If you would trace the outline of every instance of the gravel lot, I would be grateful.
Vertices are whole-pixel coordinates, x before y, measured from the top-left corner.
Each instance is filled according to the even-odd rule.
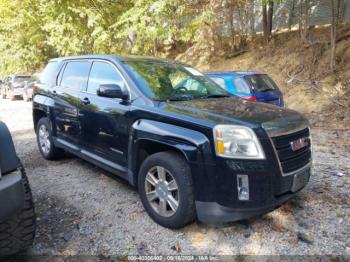
[[[6,122],[13,135],[17,151],[27,171],[34,197],[37,215],[37,233],[34,246],[29,252],[33,254],[58,255],[96,255],[105,256],[135,254],[143,255],[152,254],[261,254],[269,255],[316,254],[350,255],[350,199],[349,195],[350,181],[350,130],[335,130],[313,129],[314,157],[314,173],[308,186],[293,199],[278,209],[264,216],[244,222],[220,226],[214,226],[195,223],[181,230],[169,230],[155,224],[144,211],[136,191],[125,182],[115,178],[107,172],[73,156],[68,156],[60,161],[47,161],[40,156],[32,128],[31,111],[31,102],[0,100],[0,119]]]

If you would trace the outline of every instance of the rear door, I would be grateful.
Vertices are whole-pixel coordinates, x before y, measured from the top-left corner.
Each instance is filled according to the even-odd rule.
[[[251,87],[253,96],[256,96],[257,101],[268,103],[276,105],[280,105],[280,104],[282,100],[282,95],[280,91],[275,83],[268,75],[262,74],[256,74],[258,75],[253,75],[245,76],[246,81],[247,80]]]
[[[60,142],[65,144],[65,145],[74,149],[78,145],[79,145],[81,133],[81,127],[79,121],[79,109],[83,106],[83,102],[80,99],[80,92],[86,88],[88,76],[91,64],[91,62],[87,60],[80,60],[76,61],[72,60],[66,62],[61,70],[57,80],[57,86],[52,89],[52,96],[55,102],[54,111],[54,131]]]
[[[128,126],[127,119],[127,115],[130,108],[130,104],[125,102],[120,99],[114,98],[101,97],[97,95],[97,90],[101,84],[117,84],[123,89],[127,88],[126,83],[115,65],[107,61],[95,60],[92,65],[87,86],[86,91],[81,93],[81,100],[85,102],[80,113],[80,118],[82,129],[82,140],[83,146],[88,152],[89,156],[103,162],[111,167],[120,171],[125,171],[124,167],[127,165]]]

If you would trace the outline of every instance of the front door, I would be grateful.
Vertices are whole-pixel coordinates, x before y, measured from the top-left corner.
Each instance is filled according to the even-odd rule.
[[[81,129],[78,117],[79,113],[79,109],[83,104],[79,96],[81,91],[86,88],[89,71],[92,62],[85,60],[81,61],[70,61],[66,63],[59,76],[57,86],[52,89],[52,96],[55,102],[54,111],[54,121],[55,125],[54,128],[55,134],[61,143],[71,147],[74,145],[74,149],[79,144],[80,140]]]
[[[80,118],[82,129],[82,145],[89,152],[102,158],[98,160],[106,160],[113,163],[112,167],[124,172],[127,165],[128,126],[126,117],[130,107],[129,103],[124,102],[121,99],[101,97],[97,95],[97,90],[101,84],[116,84],[125,89],[126,84],[116,67],[111,63],[103,61],[94,61],[91,68],[86,91],[81,93],[81,100],[86,102],[80,112]]]

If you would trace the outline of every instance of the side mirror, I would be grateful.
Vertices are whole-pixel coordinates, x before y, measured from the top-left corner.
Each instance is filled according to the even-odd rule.
[[[115,98],[119,98],[125,100],[128,98],[128,94],[122,90],[120,86],[116,84],[103,84],[101,85],[100,85],[97,91],[97,95],[102,97]]]

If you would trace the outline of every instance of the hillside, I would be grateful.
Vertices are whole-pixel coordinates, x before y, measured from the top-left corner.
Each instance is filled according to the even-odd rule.
[[[330,46],[326,41],[329,37],[329,27],[310,29],[310,44],[303,44],[300,39],[298,31],[276,33],[268,45],[264,45],[258,40],[248,42],[248,50],[232,58],[228,58],[223,55],[219,56],[211,53],[209,58],[202,58],[201,54],[208,55],[203,48],[208,43],[195,43],[200,51],[196,53],[196,47],[191,48],[183,54],[179,55],[178,59],[197,67],[204,71],[237,70],[256,70],[269,73],[280,87],[284,95],[287,107],[294,109],[308,115],[314,124],[320,126],[336,126],[336,128],[350,128],[350,24],[340,26],[337,47],[337,68],[334,73],[329,70]]]

